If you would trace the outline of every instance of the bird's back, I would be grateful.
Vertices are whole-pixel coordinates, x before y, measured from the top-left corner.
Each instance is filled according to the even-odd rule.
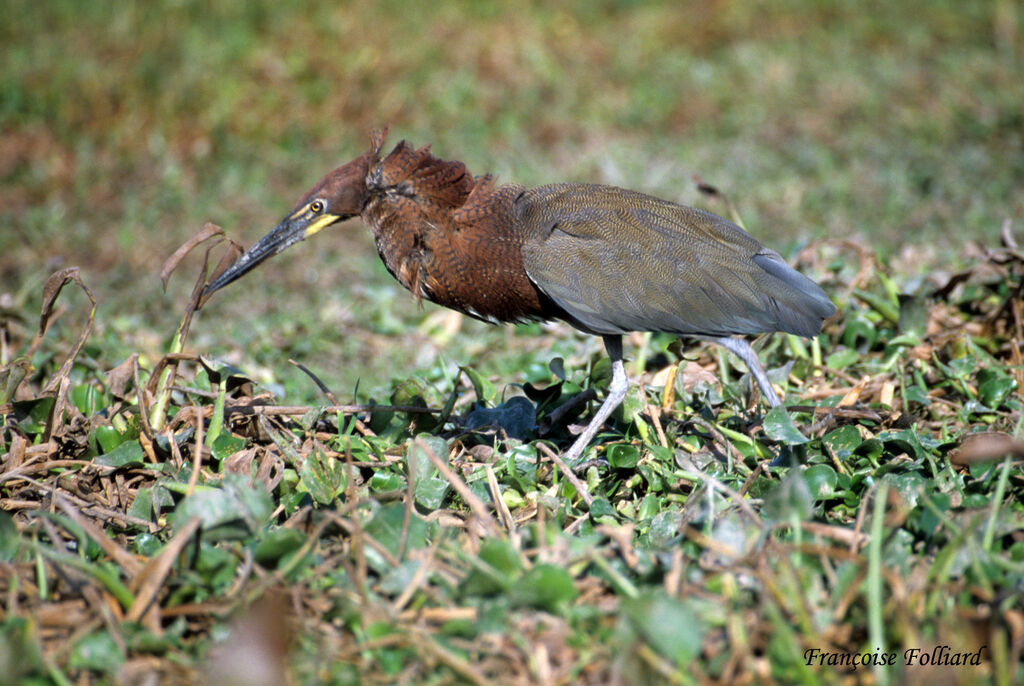
[[[805,336],[817,335],[824,319],[836,310],[824,292],[811,280],[789,267],[777,253],[768,249],[735,224],[713,214],[617,187],[581,184],[553,184],[524,191],[515,199],[515,225],[523,237],[523,265],[535,285],[570,315],[568,319],[580,329],[603,335],[635,331],[661,331],[679,334],[718,336],[782,331]]]

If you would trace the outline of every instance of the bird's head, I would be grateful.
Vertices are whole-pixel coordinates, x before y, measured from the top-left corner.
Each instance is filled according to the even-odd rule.
[[[370,150],[354,160],[330,172],[311,189],[280,222],[277,226],[246,251],[206,288],[204,295],[208,296],[244,275],[268,258],[313,235],[330,225],[360,214],[369,194],[366,183],[367,173],[379,159],[380,151],[387,132],[387,128],[372,132]]]

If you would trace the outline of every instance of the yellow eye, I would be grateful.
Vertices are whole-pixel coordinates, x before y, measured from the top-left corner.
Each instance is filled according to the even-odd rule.
[[[324,210],[325,206],[324,202],[321,200],[314,200],[310,205],[310,210],[314,213],[319,214]]]

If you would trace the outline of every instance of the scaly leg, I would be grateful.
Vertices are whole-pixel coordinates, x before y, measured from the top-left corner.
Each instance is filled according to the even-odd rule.
[[[575,461],[580,458],[590,442],[609,416],[623,402],[629,387],[629,381],[624,368],[622,349],[622,338],[618,335],[604,335],[603,340],[607,351],[612,363],[612,378],[606,398],[583,432],[579,436],[563,458],[566,463],[572,466]]]
[[[752,376],[756,381],[771,407],[776,407],[780,405],[781,401],[771,384],[755,352],[749,342],[745,338],[727,337],[708,337],[704,340],[709,340],[721,345],[738,356],[747,366]]]

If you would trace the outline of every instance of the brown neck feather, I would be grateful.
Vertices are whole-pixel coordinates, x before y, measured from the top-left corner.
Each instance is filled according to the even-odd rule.
[[[414,149],[402,141],[384,158],[371,167],[366,180],[369,198],[361,216],[373,230],[378,251],[392,275],[415,295],[490,322],[547,319],[555,315],[554,306],[531,283],[522,264],[521,247],[524,239],[514,220],[513,203],[523,188],[516,186],[498,186],[489,174],[475,179],[462,162],[441,160],[431,155],[428,147]]]

